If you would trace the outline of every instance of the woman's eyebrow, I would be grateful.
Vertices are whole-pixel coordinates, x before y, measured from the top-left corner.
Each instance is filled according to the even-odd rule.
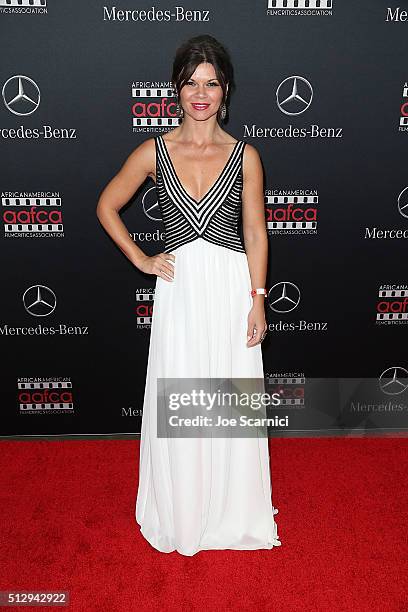
[[[215,78],[208,79],[207,82],[210,81],[217,80],[219,79],[215,77]],[[188,79],[191,80],[195,81],[196,80],[192,78]]]

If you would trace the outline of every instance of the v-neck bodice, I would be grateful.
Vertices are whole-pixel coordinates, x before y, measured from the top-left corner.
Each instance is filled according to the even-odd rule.
[[[200,200],[196,200],[186,191],[177,174],[162,136],[158,134],[155,138],[156,154],[156,185],[159,206],[165,228],[166,240],[165,250],[169,251],[195,239],[202,238],[216,244],[238,251],[245,252],[244,245],[240,235],[240,226],[242,201],[241,199],[243,183],[243,153],[246,142],[238,139],[226,163],[215,181]]]
[[[182,183],[176,171],[165,141],[163,137],[159,135],[165,152],[172,169],[174,177],[178,183],[180,187],[184,192],[187,197],[197,204],[201,203],[210,195],[212,191],[217,185],[227,171],[230,164],[232,160],[234,152],[236,148],[240,141],[238,140],[234,144],[233,149],[228,158],[227,161],[215,181],[210,187],[204,195],[198,200],[192,196],[186,189]]]

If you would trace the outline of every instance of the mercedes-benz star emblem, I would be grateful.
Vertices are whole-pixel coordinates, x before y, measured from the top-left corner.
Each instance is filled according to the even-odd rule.
[[[277,89],[276,93],[277,105],[282,112],[288,115],[299,115],[306,111],[310,105],[313,97],[313,90],[309,81],[301,76],[290,76],[281,82]]]
[[[379,384],[380,388],[385,394],[392,395],[398,395],[404,392],[408,387],[408,370],[402,367],[398,366],[394,366],[387,369],[380,375],[379,380]]]
[[[406,218],[408,218],[408,187],[407,187],[399,194],[398,199],[398,209],[401,215],[405,217]]]
[[[7,109],[14,114],[21,116],[33,114],[40,104],[40,91],[38,85],[29,77],[22,75],[16,75],[11,77],[3,84],[2,95],[4,103]]]
[[[298,305],[300,301],[300,289],[294,284],[287,281],[281,281],[283,282],[276,283],[270,290],[268,294],[268,302],[271,309],[278,313],[286,313],[295,309]]]
[[[157,221],[162,221],[161,213],[160,209],[156,195],[156,187],[154,186],[147,190],[144,194],[142,198],[142,204],[143,210],[145,214],[150,220]]]
[[[33,316],[39,317],[49,315],[56,309],[56,294],[49,288],[42,285],[35,285],[28,288],[23,295],[23,303],[26,311]]]

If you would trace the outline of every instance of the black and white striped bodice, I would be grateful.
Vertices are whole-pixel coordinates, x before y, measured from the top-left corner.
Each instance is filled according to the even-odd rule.
[[[191,241],[201,238],[210,242],[237,251],[246,252],[239,233],[239,223],[242,203],[241,196],[243,181],[242,161],[245,142],[240,140],[236,142],[228,160],[221,173],[206,194],[198,201],[189,195],[184,188],[176,173],[164,140],[160,134],[155,137],[156,151],[156,185],[159,205],[165,230],[165,251],[168,252]]]

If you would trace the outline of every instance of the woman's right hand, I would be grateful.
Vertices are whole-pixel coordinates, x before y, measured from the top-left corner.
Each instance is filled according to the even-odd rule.
[[[153,256],[147,256],[138,264],[138,268],[142,271],[149,274],[154,274],[169,282],[171,282],[174,278],[174,265],[168,261],[175,262],[175,255],[167,252],[163,252]]]

